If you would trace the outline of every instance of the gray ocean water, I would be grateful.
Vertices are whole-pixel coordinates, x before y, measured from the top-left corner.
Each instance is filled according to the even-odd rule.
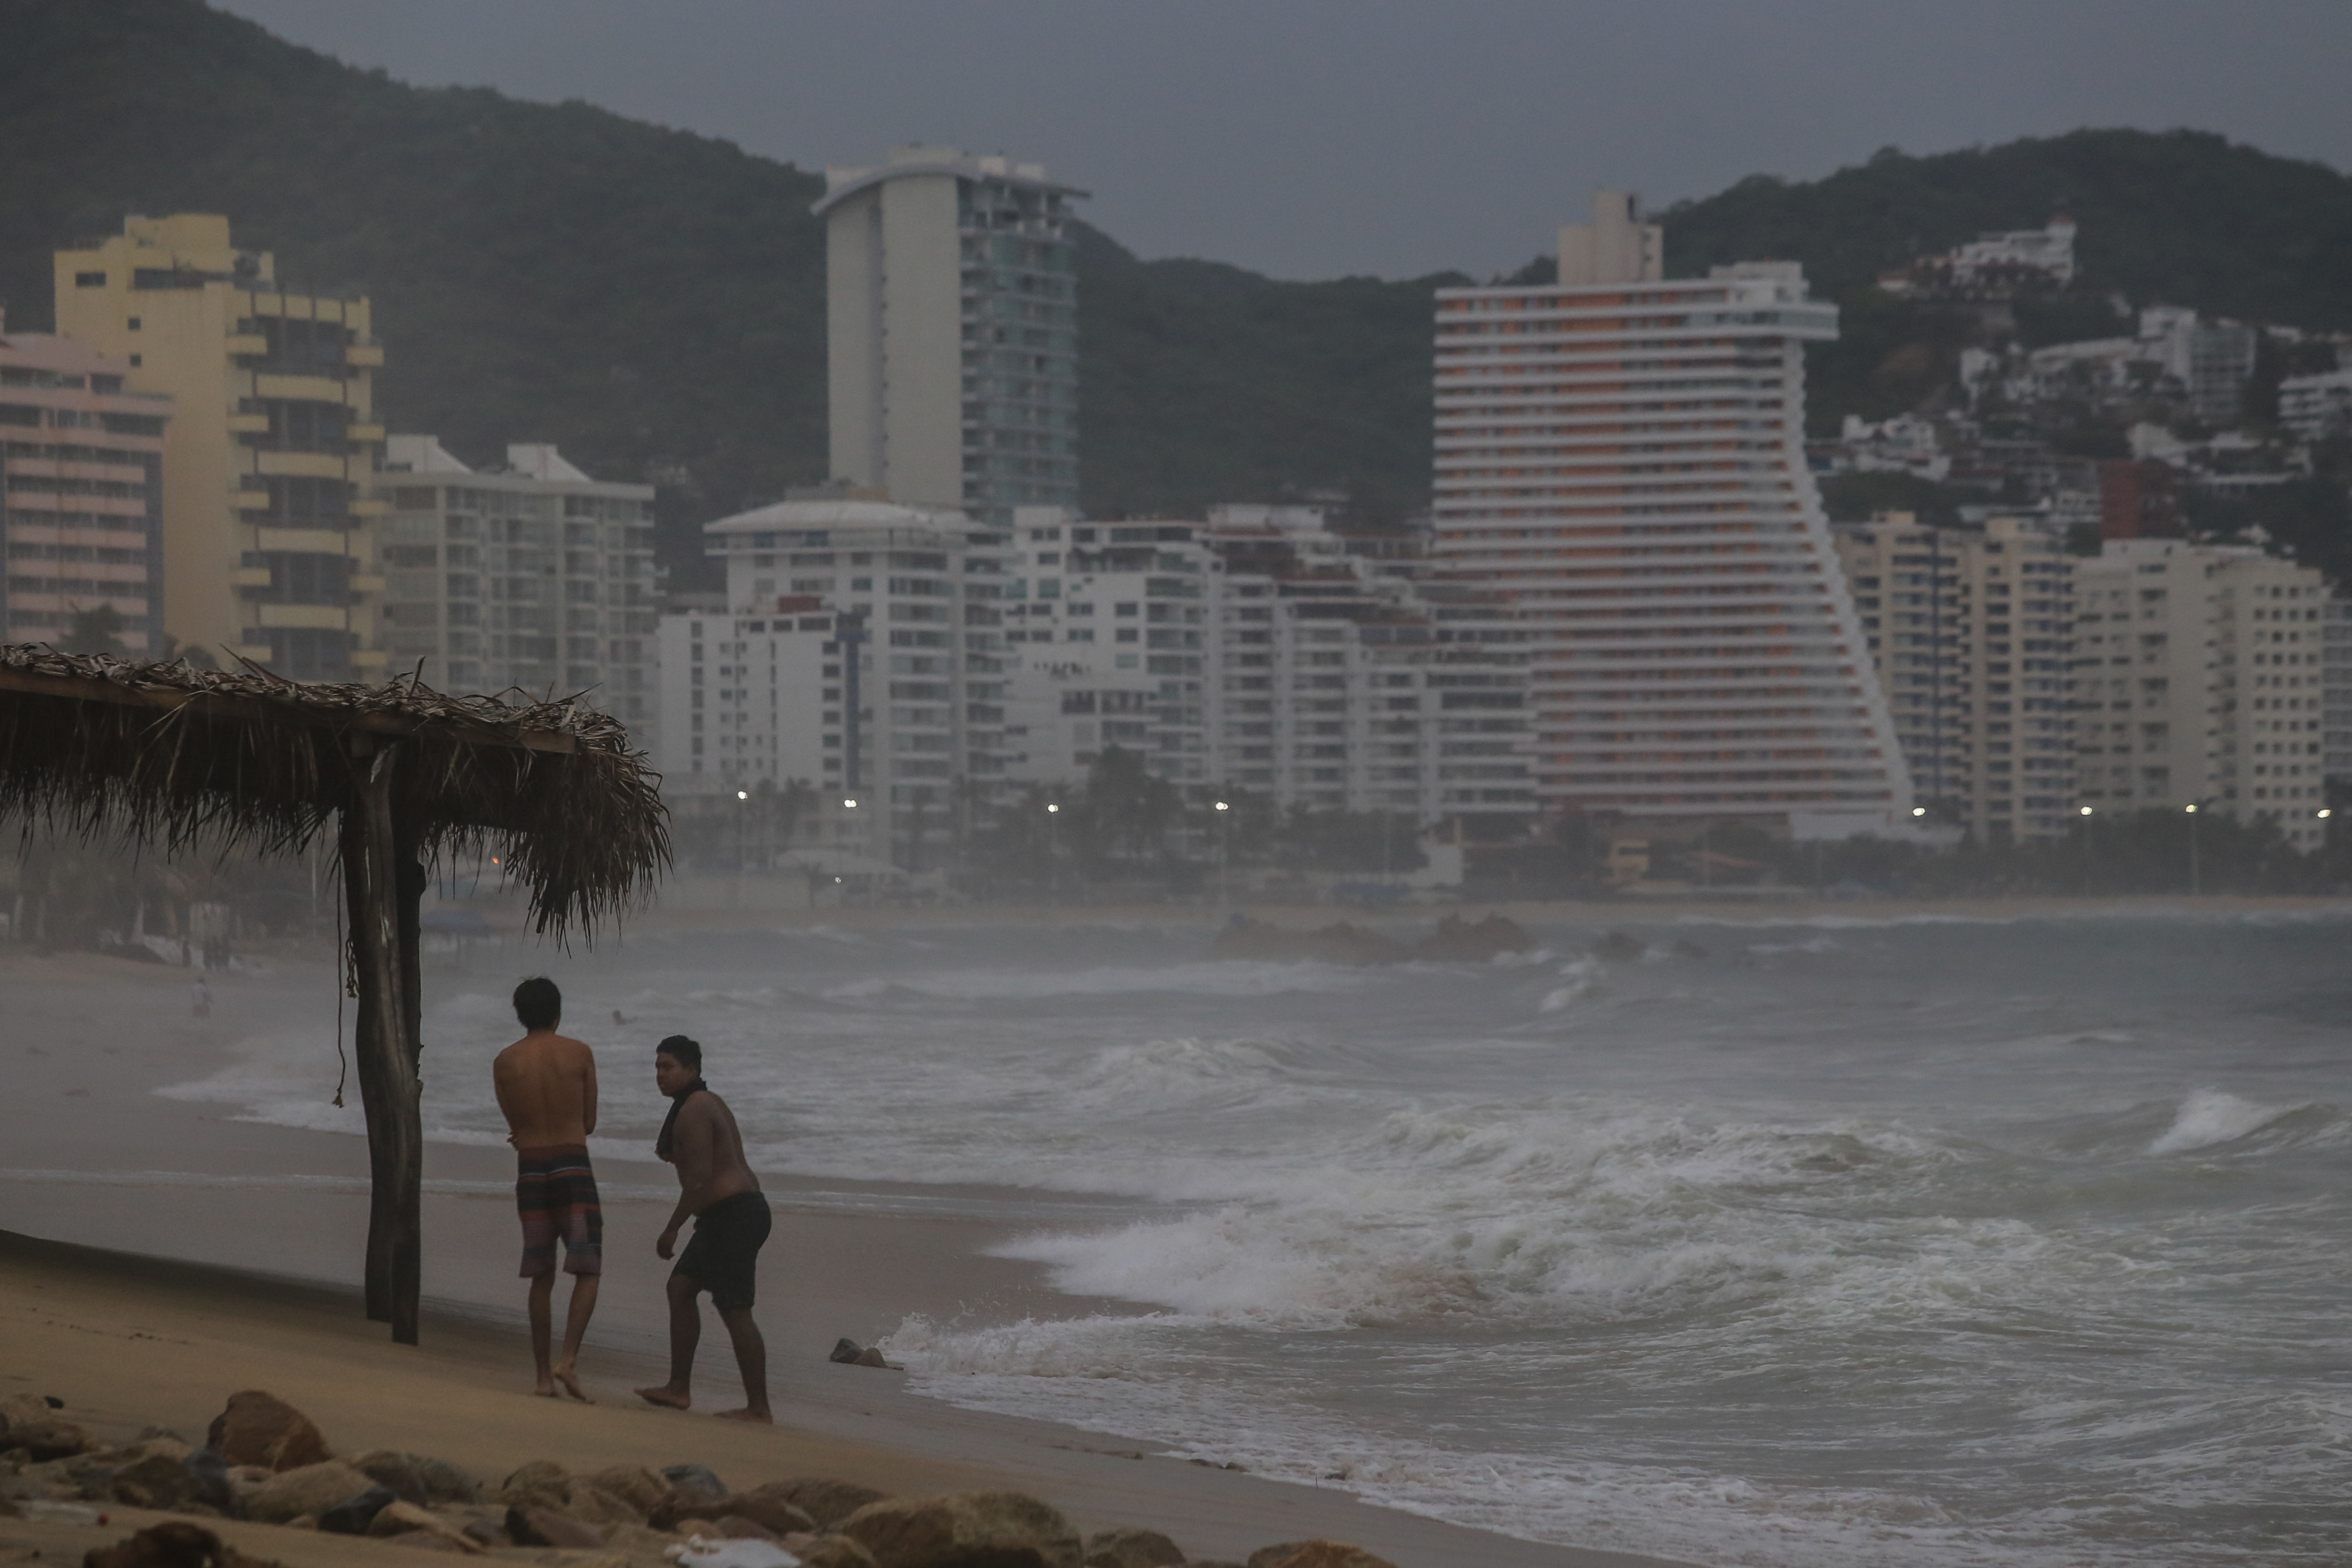
[[[1133,1313],[1014,1324],[908,1321],[890,1342],[926,1394],[975,1407],[1052,1417],[1512,1534],[1735,1564],[2341,1563],[2352,1560],[2352,988],[2347,918],[2109,918],[1633,924],[1641,958],[1595,959],[1591,927],[1541,927],[1533,961],[1379,970],[1206,961],[1207,923],[793,931],[631,940],[569,977],[578,1019],[612,1008],[703,1039],[767,1170],[868,1180],[998,1184],[1108,1196],[1074,1228],[1067,1203],[1045,1204],[1013,1248],[1069,1291],[1135,1303]],[[462,1094],[507,1031],[503,985],[442,984],[427,1120],[436,1135],[496,1142],[495,1110]],[[262,1040],[232,1070],[177,1091],[303,1126],[335,1118]],[[616,1150],[652,1127],[609,1127]]]

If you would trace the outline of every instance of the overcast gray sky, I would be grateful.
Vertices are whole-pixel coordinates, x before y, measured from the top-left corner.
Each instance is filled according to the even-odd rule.
[[[1751,172],[1814,178],[1889,144],[1922,153],[2090,126],[2207,128],[2278,153],[2352,169],[2351,0],[1197,0],[1164,4],[1050,0],[215,0],[286,37],[420,84],[484,84],[529,100],[583,99],[630,116],[715,135],[805,167],[868,162],[894,142],[924,139],[1028,157],[1095,193],[1086,216],[1144,256],[1204,256],[1291,278],[1498,270],[1550,247],[1551,226],[1601,186],[1632,186],[1655,205],[1712,192]]]

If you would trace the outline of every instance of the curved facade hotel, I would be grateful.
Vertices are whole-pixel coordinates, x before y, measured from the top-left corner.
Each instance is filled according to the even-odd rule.
[[[1558,286],[1441,289],[1437,303],[1434,524],[1440,570],[1503,593],[1529,664],[1536,789],[1545,809],[1653,818],[1796,819],[1800,831],[1864,831],[1908,818],[1910,784],[1803,454],[1802,344],[1836,336],[1836,306],[1811,300],[1794,264],[1739,264],[1701,279],[1664,281],[1658,226],[1636,223],[1630,195],[1603,193],[1592,225],[1562,227]]]

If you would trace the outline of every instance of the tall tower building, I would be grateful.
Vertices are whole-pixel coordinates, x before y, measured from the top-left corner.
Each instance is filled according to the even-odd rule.
[[[1434,552],[1442,572],[1497,592],[1527,640],[1536,794],[1545,809],[1647,819],[1800,819],[1810,831],[1864,831],[1908,816],[1912,791],[1803,455],[1803,343],[1836,336],[1836,307],[1811,300],[1794,264],[1756,263],[1715,268],[1706,279],[1665,280],[1658,228],[1639,223],[1630,196],[1604,192],[1591,225],[1562,227],[1558,284],[1439,290],[1436,323]]]
[[[827,169],[828,192],[813,210],[827,221],[830,456],[834,479],[884,492],[900,505],[962,510],[991,529],[1010,530],[1014,506],[1077,504],[1077,327],[1075,250],[1065,228],[1067,202],[1086,193],[1048,181],[1041,165],[910,144],[877,168]]]
[[[126,218],[123,234],[55,253],[57,329],[128,363],[127,387],[173,398],[162,460],[163,626],[172,637],[217,658],[225,648],[299,680],[348,679],[379,671],[385,661],[375,626],[380,592],[370,521],[383,503],[360,497],[384,435],[372,415],[372,371],[383,362],[365,297],[287,289],[276,281],[271,254],[236,251],[226,218],[215,215]]]

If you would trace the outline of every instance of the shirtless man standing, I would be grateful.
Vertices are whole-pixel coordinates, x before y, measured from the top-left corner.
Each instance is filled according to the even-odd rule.
[[[671,1258],[681,1225],[693,1216],[695,1229],[668,1281],[672,1373],[667,1384],[635,1390],[648,1403],[681,1410],[691,1407],[690,1379],[701,1330],[698,1298],[706,1289],[730,1333],[746,1394],[745,1407],[719,1413],[729,1419],[772,1422],[766,1381],[764,1341],[752,1319],[757,1254],[771,1231],[770,1207],[745,1158],[739,1129],[728,1105],[701,1081],[701,1047],[688,1037],[673,1035],[656,1047],[656,1085],[674,1102],[655,1145],[657,1157],[675,1164],[681,1188],[681,1197],[656,1247],[659,1258]]]
[[[551,980],[539,976],[522,981],[513,994],[513,1007],[527,1035],[498,1054],[493,1066],[494,1089],[518,1156],[517,1202],[524,1239],[520,1276],[530,1279],[529,1313],[539,1395],[555,1397],[558,1385],[573,1398],[589,1403],[576,1378],[576,1359],[599,1292],[603,1218],[586,1143],[597,1120],[597,1084],[593,1053],[583,1042],[555,1033],[562,1010],[560,991]],[[562,1359],[551,1363],[551,1302],[557,1237],[564,1241],[564,1269],[574,1276]]]

